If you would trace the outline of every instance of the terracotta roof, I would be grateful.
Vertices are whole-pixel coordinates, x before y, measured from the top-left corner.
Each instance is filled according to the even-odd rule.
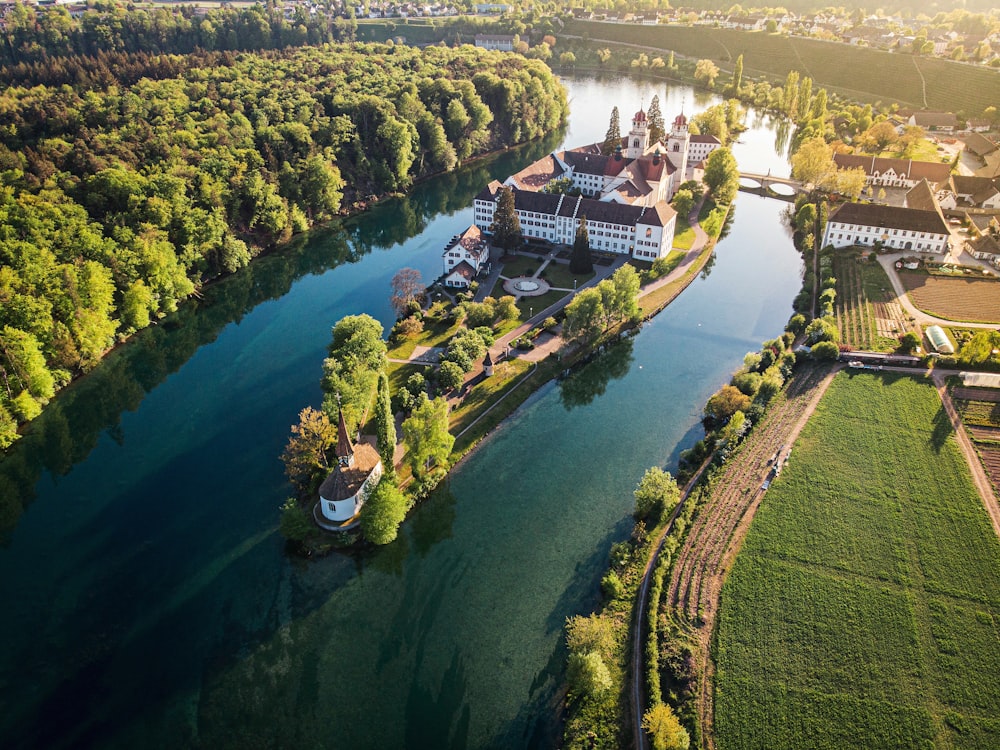
[[[476,277],[476,271],[467,261],[463,260],[453,267],[449,273],[449,276],[456,274],[460,276],[466,280],[471,282]]]
[[[979,133],[972,133],[964,139],[965,143],[965,150],[977,156],[981,157],[997,150],[998,145]]]
[[[488,246],[480,229],[473,224],[460,235],[452,239],[445,249],[445,253],[458,246],[460,246],[474,257],[481,260],[488,251]]]
[[[900,229],[938,234],[949,234],[948,227],[941,215],[933,211],[872,204],[854,203],[845,203],[838,207],[829,217],[829,221],[850,224],[891,229]]]
[[[565,171],[557,159],[551,154],[536,161],[511,177],[522,189],[535,190],[540,190],[552,180],[562,175]]]
[[[355,448],[353,465],[346,467],[337,465],[320,486],[319,493],[324,500],[336,502],[350,498],[357,494],[364,482],[380,462],[379,454],[372,446],[366,443],[361,443]]]
[[[1000,243],[990,235],[985,235],[969,242],[969,249],[976,252],[988,253],[994,255],[1000,255]]]
[[[495,199],[498,192],[503,185],[497,180],[492,180],[476,195],[475,200],[486,201],[491,201]]]
[[[907,191],[905,198],[905,206],[909,208],[931,211],[939,211],[939,206],[936,199],[935,192],[926,179],[923,179],[913,187]]]
[[[905,175],[906,179],[913,180],[927,179],[932,182],[937,183],[946,179],[950,173],[950,168],[948,164],[933,162],[928,162],[850,154],[842,154],[836,153],[833,157],[839,169],[850,169],[861,167],[867,175],[882,174],[891,169],[897,175]]]

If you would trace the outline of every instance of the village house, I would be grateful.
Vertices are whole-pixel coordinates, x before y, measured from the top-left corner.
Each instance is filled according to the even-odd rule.
[[[899,159],[837,153],[833,157],[838,169],[851,169],[862,168],[866,175],[866,184],[878,187],[902,187],[911,188],[921,180],[926,179],[933,184],[937,184],[947,179],[950,174],[950,166],[944,163],[916,161],[908,159]]]
[[[489,244],[480,229],[475,226],[471,226],[460,235],[453,237],[443,253],[444,271],[443,285],[454,288],[467,288],[480,272],[488,267],[490,260]]]
[[[476,47],[490,50],[509,51],[513,51],[515,42],[515,37],[510,35],[477,34],[474,41]]]
[[[973,132],[964,138],[964,151],[977,159],[981,165],[986,165],[988,156],[998,151],[998,145],[979,133]]]
[[[977,238],[968,242],[966,248],[969,253],[975,258],[986,261],[995,267],[1000,268],[1000,244],[995,237],[987,234]]]
[[[881,246],[897,250],[913,250],[919,252],[944,254],[948,251],[950,233],[947,225],[940,212],[875,204],[846,203],[839,206],[829,217],[822,245],[842,248],[856,245],[874,247],[877,242]]]
[[[323,518],[343,529],[351,528],[356,525],[361,508],[382,477],[383,468],[379,454],[372,446],[366,443],[353,444],[347,430],[342,409],[338,420],[337,465],[320,486],[319,493],[319,508]]]
[[[921,127],[928,132],[945,132],[950,133],[955,131],[958,127],[958,122],[957,118],[953,113],[947,112],[937,112],[916,111],[910,112],[906,119],[906,124]]]
[[[950,210],[969,208],[992,210],[1000,210],[1000,178],[992,179],[985,177],[958,175],[950,175],[949,179],[937,185],[936,191],[938,202],[943,209]]]

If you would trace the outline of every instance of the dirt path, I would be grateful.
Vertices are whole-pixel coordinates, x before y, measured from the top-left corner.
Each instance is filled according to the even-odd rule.
[[[714,748],[712,725],[713,721],[712,666],[710,655],[710,644],[714,629],[722,585],[757,509],[765,494],[762,485],[771,472],[773,458],[779,455],[779,462],[786,459],[796,438],[812,413],[839,366],[829,370],[815,367],[797,374],[787,389],[783,402],[771,410],[766,420],[756,428],[750,439],[726,466],[711,496],[698,514],[674,564],[666,594],[666,601],[680,627],[689,633],[696,645],[695,659],[699,678],[698,683],[697,708],[706,748]]]
[[[995,494],[991,483],[954,406],[945,383],[945,373],[938,371],[933,371],[932,378],[942,401],[943,406],[953,426],[959,446],[969,467],[975,486],[990,517],[995,533],[1000,537],[1000,505]]]

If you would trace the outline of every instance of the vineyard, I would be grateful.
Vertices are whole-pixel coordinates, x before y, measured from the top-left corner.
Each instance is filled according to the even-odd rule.
[[[781,400],[773,403],[764,422],[758,425],[742,448],[726,465],[721,476],[714,481],[710,496],[698,513],[672,568],[664,603],[668,617],[701,644],[700,660],[703,668],[725,569],[725,557],[735,532],[742,521],[751,517],[763,494],[762,485],[774,464],[773,459],[783,445],[790,442],[790,435],[828,372],[824,369],[812,367],[798,371]],[[708,730],[711,717],[711,693],[706,690],[700,695],[698,711],[703,727]],[[707,686],[707,680],[701,680],[701,686]]]
[[[861,350],[885,352],[895,351],[899,344],[899,336],[910,329],[903,311],[891,290],[891,283],[878,263],[865,260],[857,253],[839,252],[834,254],[834,275],[837,280],[837,294],[835,312],[842,343]]]
[[[899,277],[916,307],[930,315],[954,321],[986,323],[1000,323],[1000,281],[983,279],[971,279],[930,275],[925,273],[900,271]]]
[[[993,389],[955,387],[951,393],[953,402],[971,439],[995,490],[1000,490],[1000,391]]]
[[[723,589],[717,629],[714,728],[718,750],[742,748],[1000,748],[1000,542],[994,534],[934,388],[924,380],[902,375],[842,372],[834,380],[795,445],[793,458],[766,494]]]

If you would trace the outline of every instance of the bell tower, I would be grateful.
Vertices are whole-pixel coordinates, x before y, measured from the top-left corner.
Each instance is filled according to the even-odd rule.
[[[648,120],[645,112],[641,108],[634,116],[632,122],[632,128],[628,136],[626,149],[624,151],[624,156],[628,159],[635,159],[644,155],[649,143],[649,133]]]

